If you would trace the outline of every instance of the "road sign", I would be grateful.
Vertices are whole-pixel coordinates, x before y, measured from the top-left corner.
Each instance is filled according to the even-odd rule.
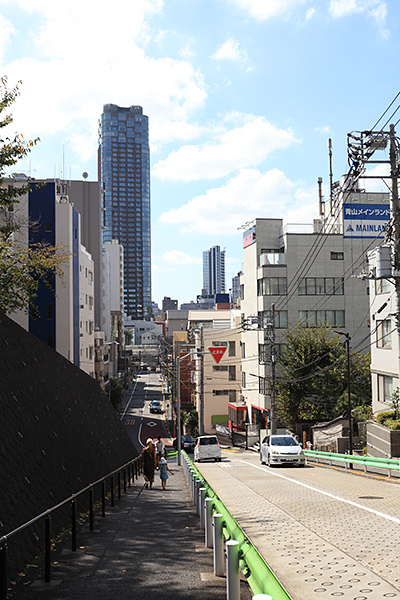
[[[227,348],[225,347],[208,347],[208,349],[216,362],[218,364],[222,358]]]

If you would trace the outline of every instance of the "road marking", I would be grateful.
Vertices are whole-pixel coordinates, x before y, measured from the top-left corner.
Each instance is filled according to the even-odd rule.
[[[386,519],[395,523],[400,524],[400,519],[373,509],[360,504],[335,495],[316,488],[307,484],[298,481],[288,477],[273,472],[269,469],[267,469],[243,460],[236,461],[248,465],[267,473],[271,475],[288,481],[336,500],[350,505],[359,508],[368,512]]]

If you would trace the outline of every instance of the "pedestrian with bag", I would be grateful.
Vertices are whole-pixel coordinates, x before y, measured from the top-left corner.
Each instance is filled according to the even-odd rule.
[[[152,438],[148,438],[146,442],[146,447],[143,449],[141,457],[142,462],[142,466],[145,482],[145,488],[147,489],[150,483],[150,489],[152,489],[153,484],[154,480],[154,476],[156,461],[156,456]]]
[[[168,472],[174,475],[173,471],[170,470],[168,466],[167,461],[164,457],[161,457],[159,465],[160,465],[159,469],[160,469],[161,488],[162,490],[166,490],[166,485],[168,477],[169,479]]]
[[[158,435],[156,445],[155,443],[156,449],[155,447],[156,455],[156,469],[160,468],[159,467],[160,459],[165,456],[165,445],[160,435]]]

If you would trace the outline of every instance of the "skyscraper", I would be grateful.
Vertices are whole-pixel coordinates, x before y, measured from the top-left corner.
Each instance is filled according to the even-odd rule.
[[[203,252],[203,295],[213,295],[221,293],[225,293],[225,250],[221,251],[219,246],[214,246],[208,250]]]
[[[148,117],[144,115],[141,106],[120,107],[113,104],[107,104],[103,106],[99,134],[99,178],[103,191],[103,243],[116,239],[124,248],[124,305],[126,314],[135,319],[149,320],[151,316],[151,247],[150,214],[150,164],[148,126]]]

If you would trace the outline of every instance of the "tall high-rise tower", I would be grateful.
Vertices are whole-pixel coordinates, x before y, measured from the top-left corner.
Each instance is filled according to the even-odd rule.
[[[225,250],[221,251],[219,246],[214,246],[208,250],[203,252],[203,292],[209,295],[214,295],[218,293],[225,293]]]
[[[103,106],[99,134],[99,178],[103,191],[103,243],[116,239],[124,248],[124,305],[126,314],[135,319],[149,320],[151,316],[151,241],[150,218],[150,164],[148,127],[148,117],[144,115],[142,106],[132,106],[125,108],[112,104],[107,104]]]

